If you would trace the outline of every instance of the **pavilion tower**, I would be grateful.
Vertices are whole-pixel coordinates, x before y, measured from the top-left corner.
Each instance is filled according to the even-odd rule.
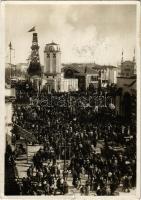
[[[56,76],[56,75],[61,73],[61,53],[59,44],[57,44],[52,41],[51,43],[47,44],[46,44],[44,52],[44,74],[49,75],[51,75]]]
[[[44,61],[43,76],[46,81],[46,87],[48,92],[54,91],[59,92],[61,87],[61,56],[60,45],[52,41],[52,42],[45,45],[44,54]]]

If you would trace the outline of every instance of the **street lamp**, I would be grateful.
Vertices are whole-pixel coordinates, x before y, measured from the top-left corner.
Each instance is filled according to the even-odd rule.
[[[9,56],[10,61],[9,59],[10,67],[10,87],[11,85],[11,80],[12,74],[12,70],[11,57],[11,53],[13,49],[12,46],[11,41],[9,44],[10,58]]]
[[[66,132],[65,130],[65,134],[64,147],[64,170],[65,172],[66,160]]]
[[[106,106],[106,98],[107,92],[105,90],[105,108]]]

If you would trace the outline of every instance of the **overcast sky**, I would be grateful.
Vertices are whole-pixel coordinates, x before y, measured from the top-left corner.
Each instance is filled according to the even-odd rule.
[[[46,43],[50,43],[52,40],[60,45],[62,53],[61,58],[62,62],[95,62],[99,64],[107,64],[116,65],[120,62],[122,49],[124,49],[124,55],[125,59],[132,59],[136,41],[136,5],[6,5],[6,22],[5,26],[6,30],[6,49],[7,61],[8,59],[8,45],[11,40],[14,50],[15,48],[15,63],[26,62],[31,50],[32,37],[32,33],[28,33],[28,30],[34,26],[36,26],[36,32],[37,30],[40,49],[39,49],[41,64],[44,64],[44,48]]]

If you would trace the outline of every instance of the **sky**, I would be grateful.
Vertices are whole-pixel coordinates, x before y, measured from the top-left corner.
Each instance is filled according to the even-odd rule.
[[[12,61],[15,63],[27,62],[26,60],[31,52],[32,34],[27,31],[34,26],[36,26],[36,31],[38,34],[38,40],[40,48],[39,51],[41,64],[44,65],[44,52],[45,44],[49,43],[53,41],[60,44],[61,52],[61,59],[62,63],[66,63],[79,62],[79,63],[88,62],[100,64],[108,64],[116,66],[121,60],[122,48],[124,52],[124,59],[132,60],[136,41],[136,5],[95,5],[91,4],[81,5],[83,4],[73,5],[62,4],[56,5],[51,5],[45,4],[39,5],[18,5],[6,4],[5,11],[6,53],[6,60],[8,63],[9,57],[9,51],[8,47],[10,40],[15,51],[12,52]]]

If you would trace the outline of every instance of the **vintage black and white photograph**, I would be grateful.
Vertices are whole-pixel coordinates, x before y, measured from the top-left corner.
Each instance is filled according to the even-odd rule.
[[[5,3],[5,117],[5,121],[4,184],[4,195],[39,196],[58,196],[63,195],[68,196],[72,195],[83,196],[136,196],[137,184],[137,94],[137,74],[138,70],[137,61],[137,4],[104,3],[80,2],[59,2],[45,3],[34,2],[26,3]]]

